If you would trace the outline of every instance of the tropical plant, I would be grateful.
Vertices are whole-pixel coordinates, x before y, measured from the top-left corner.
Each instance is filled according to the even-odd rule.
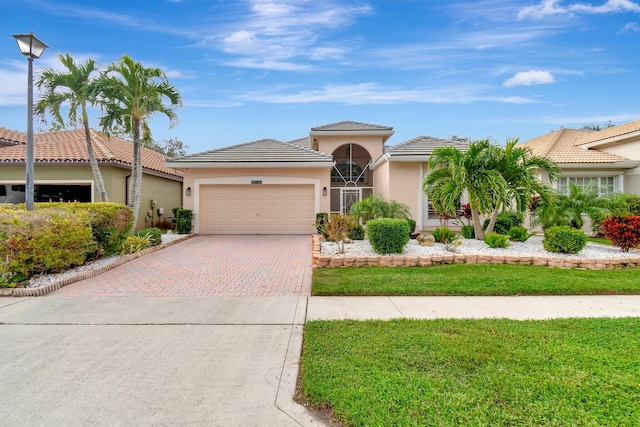
[[[515,226],[510,229],[508,233],[509,239],[513,241],[524,242],[528,240],[531,237],[535,235],[535,233],[529,233],[526,227],[519,226]]]
[[[100,101],[96,89],[96,79],[92,77],[99,72],[94,61],[89,59],[82,63],[76,64],[73,58],[68,53],[64,55],[59,54],[58,58],[66,70],[61,72],[50,68],[42,71],[36,83],[37,87],[41,89],[42,93],[34,109],[35,114],[46,124],[46,114],[48,110],[52,117],[52,128],[58,130],[70,126],[82,125],[85,134],[86,148],[97,191],[102,202],[109,201],[103,178],[100,171],[92,144],[87,106],[98,105]],[[66,124],[61,112],[61,108],[63,104],[69,109]]]
[[[171,127],[177,123],[176,108],[181,105],[181,96],[175,87],[170,84],[166,75],[159,67],[146,67],[125,54],[115,63],[108,66],[105,72],[98,82],[99,93],[104,97],[103,107],[104,113],[99,122],[106,133],[125,133],[131,135],[133,144],[132,172],[129,187],[129,194],[127,203],[134,211],[134,224],[136,224],[139,212],[142,182],[142,171],[141,148],[142,142],[151,140],[150,120],[157,112],[164,115],[169,119]]]
[[[529,209],[532,197],[537,196],[548,204],[554,204],[555,194],[553,189],[538,178],[539,172],[544,171],[552,184],[557,180],[560,170],[555,163],[544,157],[534,155],[529,147],[518,145],[519,139],[507,139],[504,149],[500,150],[497,167],[506,184],[506,196],[503,203],[495,207],[491,215],[490,220],[486,228],[487,233],[494,231],[494,226],[500,212],[505,208],[509,208],[522,215]],[[508,233],[508,229],[502,231],[503,235]]]
[[[449,243],[453,242],[456,238],[455,232],[447,227],[436,227],[432,234],[436,242],[443,243]]]
[[[605,235],[607,239],[611,240],[613,244],[625,252],[629,252],[629,249],[636,248],[640,245],[640,216],[636,215],[612,215],[603,222],[602,227]]]
[[[508,234],[510,229],[515,226],[522,226],[522,219],[521,214],[513,211],[504,211],[499,214],[496,218],[493,231],[499,234]],[[491,219],[487,217],[483,223],[483,229],[488,229]]]
[[[344,253],[344,241],[352,230],[356,223],[351,216],[343,214],[331,214],[327,223],[325,224],[324,229],[327,234],[330,241],[337,242],[339,253]]]
[[[569,195],[557,194],[557,202],[553,207],[542,201],[539,203],[535,213],[543,224],[543,228],[556,225],[568,225],[577,229],[582,229],[584,223],[583,214],[593,217],[604,214],[607,215],[611,212],[607,207],[609,203],[605,198],[599,197],[597,193],[589,188],[584,189],[572,183],[569,183]]]
[[[371,219],[382,218],[391,218],[410,219],[410,210],[407,205],[393,200],[387,201],[381,196],[373,193],[372,195],[355,203],[351,206],[350,213],[355,219],[365,224]]]
[[[489,247],[494,248],[506,248],[510,246],[508,240],[509,236],[493,232],[485,235],[484,241]]]
[[[441,147],[434,150],[429,159],[429,167],[431,172],[423,182],[423,189],[436,210],[454,218],[462,197],[466,192],[469,202],[476,239],[483,240],[484,236],[481,224],[481,215],[490,213],[507,202],[507,183],[498,169],[498,163],[501,157],[500,148],[491,144],[489,140],[479,140],[471,143],[466,151],[453,147]]]

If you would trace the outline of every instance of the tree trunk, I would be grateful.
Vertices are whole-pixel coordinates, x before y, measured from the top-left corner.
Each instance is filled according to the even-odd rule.
[[[105,187],[103,178],[96,159],[92,144],[87,114],[85,106],[83,104],[82,108],[83,122],[87,149],[90,165],[93,175],[96,187],[96,191],[98,192],[101,202],[108,202],[108,196]]]
[[[494,229],[497,218],[499,214],[500,206],[492,211],[490,221],[487,227],[486,232],[488,234],[492,233]]]
[[[480,213],[478,209],[476,208],[477,209],[472,209],[472,221],[473,223],[476,240],[484,240],[484,235],[480,221]]]
[[[133,223],[134,229],[136,228],[139,215],[142,179],[141,151],[140,142],[140,120],[134,120],[133,150],[132,171],[129,188],[128,206],[133,209]]]

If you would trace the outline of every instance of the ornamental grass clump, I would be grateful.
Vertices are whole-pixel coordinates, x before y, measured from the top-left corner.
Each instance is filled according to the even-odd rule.
[[[406,220],[402,219],[385,218],[374,219],[367,222],[367,232],[370,243],[375,252],[379,254],[387,254],[402,253],[404,247],[409,240],[409,226]]]
[[[613,245],[619,247],[622,251],[627,252],[631,249],[640,247],[640,216],[636,215],[614,215],[607,218],[602,224],[602,229],[606,238],[612,241]]]
[[[143,236],[148,237],[151,246],[156,246],[162,244],[162,232],[159,228],[155,227],[150,227],[152,228],[147,228],[141,229],[132,234],[135,236]]]
[[[586,245],[587,240],[585,232],[566,225],[564,226],[555,226],[547,228],[544,233],[543,246],[548,252],[575,254],[581,251]]]
[[[436,242],[443,243],[450,243],[456,240],[456,236],[455,232],[447,227],[436,227],[432,234]]]

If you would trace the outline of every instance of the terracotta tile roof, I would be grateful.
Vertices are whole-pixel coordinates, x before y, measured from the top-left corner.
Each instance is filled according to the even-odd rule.
[[[578,146],[577,141],[582,138],[596,132],[586,130],[566,129],[560,129],[521,143],[519,145],[530,147],[534,155],[545,157],[559,164],[576,163],[612,163],[631,160],[631,159],[596,149],[586,149]]]
[[[467,144],[463,142],[443,139],[434,137],[424,136],[419,136],[393,146],[387,146],[386,151],[391,157],[396,156],[430,156],[433,151],[437,148],[444,147],[454,147],[464,151],[467,149]]]
[[[34,157],[36,163],[88,163],[88,159],[84,131],[80,129],[42,133],[34,135]],[[116,137],[109,137],[92,129],[91,133],[92,141],[96,158],[100,164],[112,164],[130,167],[132,155],[132,143]],[[165,166],[167,156],[143,147],[141,152],[143,168],[149,170],[182,178],[182,173],[171,168]],[[0,148],[0,163],[24,163],[26,158],[26,145],[14,145]]]
[[[365,123],[353,121],[342,121],[317,127],[311,128],[311,132],[318,131],[335,131],[339,132],[344,131],[392,131],[393,127]]]
[[[26,143],[26,134],[24,133],[0,127],[0,147],[4,146],[8,146],[22,144]]]
[[[283,142],[273,139],[264,139],[260,140],[221,148],[209,151],[177,158],[169,160],[171,165],[184,164],[186,168],[191,163],[227,164],[232,163],[327,163],[333,162],[333,156],[307,148],[293,144]]]
[[[591,132],[587,135],[582,136],[576,140],[576,145],[583,145],[605,140],[609,138],[619,137],[628,134],[640,131],[640,120],[630,122],[597,131]]]

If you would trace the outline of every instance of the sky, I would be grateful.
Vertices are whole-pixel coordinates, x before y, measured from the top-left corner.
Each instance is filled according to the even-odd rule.
[[[26,131],[27,63],[11,35],[32,32],[50,47],[34,64],[36,76],[42,68],[61,68],[56,55],[68,53],[79,62],[91,58],[104,67],[126,53],[146,66],[161,67],[183,98],[178,124],[171,128],[164,116],[154,116],[150,124],[155,141],[176,137],[189,146],[188,154],[268,138],[286,141],[307,136],[311,127],[348,120],[391,126],[396,130],[388,144],[397,144],[418,136],[489,138],[502,145],[510,137],[524,141],[563,127],[614,124],[640,119],[640,1],[624,0],[447,0],[235,0],[114,0],[104,1],[0,0],[4,34],[0,39],[0,126],[19,131]],[[98,129],[99,110],[91,110],[92,127]],[[43,123],[35,123],[36,132],[48,129]]]

